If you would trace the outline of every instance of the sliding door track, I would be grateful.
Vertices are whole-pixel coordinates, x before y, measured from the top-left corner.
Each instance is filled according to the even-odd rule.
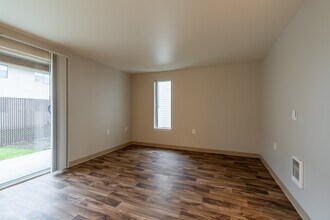
[[[50,168],[49,168],[36,172],[32,173],[28,175],[20,177],[10,181],[0,184],[0,190],[2,190],[9,187],[19,184],[24,182],[41,176],[46,174],[50,173]]]

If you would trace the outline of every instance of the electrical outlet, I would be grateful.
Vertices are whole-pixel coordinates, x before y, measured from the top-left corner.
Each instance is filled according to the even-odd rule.
[[[196,129],[192,129],[192,134],[195,135],[196,133]]]
[[[110,135],[110,129],[107,129],[107,135]]]
[[[128,127],[125,127],[125,131],[128,132]]]
[[[274,142],[273,144],[274,150],[275,151],[277,151],[277,143]]]

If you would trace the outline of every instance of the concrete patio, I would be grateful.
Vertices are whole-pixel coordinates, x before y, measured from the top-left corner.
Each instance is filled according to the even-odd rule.
[[[15,179],[20,178],[25,176],[51,167],[51,149],[47,150],[46,150],[27,155],[22,156],[1,161],[0,162],[0,185],[7,182],[11,181]]]

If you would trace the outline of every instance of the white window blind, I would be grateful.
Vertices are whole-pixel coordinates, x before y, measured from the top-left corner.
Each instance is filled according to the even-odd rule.
[[[171,81],[155,81],[154,85],[155,109],[154,116],[155,114],[155,122],[154,124],[155,128],[167,129],[171,129]]]
[[[50,65],[51,61],[50,52],[19,42],[0,36],[0,59],[3,63],[16,65],[29,68],[29,69],[33,69],[41,71],[45,73],[50,72]]]
[[[0,51],[7,54],[10,54],[16,57],[24,57],[24,59],[41,61],[44,62],[48,63],[50,60],[50,53],[47,51],[31,46],[28,45],[2,36],[0,36]]]

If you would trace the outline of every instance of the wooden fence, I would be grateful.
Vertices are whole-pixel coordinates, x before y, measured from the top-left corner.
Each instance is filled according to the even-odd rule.
[[[0,146],[11,145],[20,142],[32,142],[42,138],[46,138],[51,136],[51,117],[49,109],[50,109],[50,100],[30,99],[16,98],[12,98],[0,97]]]

